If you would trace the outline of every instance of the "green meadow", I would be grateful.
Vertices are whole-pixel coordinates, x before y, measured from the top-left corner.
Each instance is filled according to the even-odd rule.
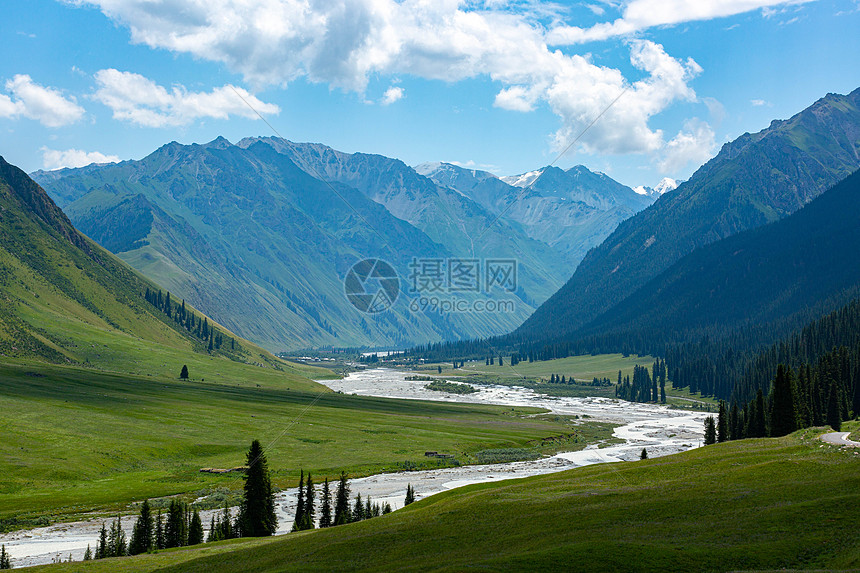
[[[130,558],[52,566],[51,571],[174,571],[215,573],[233,571],[464,571],[705,571],[811,569],[839,570],[860,568],[860,539],[854,534],[860,514],[860,452],[823,445],[816,437],[825,430],[812,428],[781,438],[728,442],[662,458],[594,466],[525,479],[473,485],[431,496],[393,514],[346,526],[264,539],[239,540]]]
[[[242,482],[235,474],[217,475],[199,472],[201,468],[230,468],[242,465],[249,443],[256,437],[265,445],[276,487],[295,486],[301,467],[320,478],[337,476],[342,469],[354,476],[437,464],[423,455],[426,449],[449,453],[464,461],[484,449],[539,447],[548,438],[559,437],[557,447],[567,449],[576,421],[531,416],[541,410],[533,409],[385,399],[338,394],[306,379],[270,368],[253,367],[218,358],[187,356],[192,379],[180,382],[175,375],[142,376],[40,364],[0,364],[0,520],[47,518],[64,520],[87,512],[124,510],[131,501],[174,494],[195,494],[223,487],[239,489]],[[178,373],[178,362],[168,368]],[[611,426],[600,434],[608,438]]]

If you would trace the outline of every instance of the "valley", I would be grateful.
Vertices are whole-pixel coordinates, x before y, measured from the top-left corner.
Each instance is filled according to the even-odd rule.
[[[516,1],[31,0],[6,4],[0,21],[0,203],[0,570],[88,573],[460,572],[551,572],[686,573],[860,571],[860,233],[860,12],[856,1],[726,0]]]
[[[638,405],[616,400],[585,398],[550,399],[520,387],[483,386],[476,396],[443,395],[446,405],[507,406],[506,415],[513,411],[551,424],[535,425],[546,432],[561,426],[577,437],[563,440],[532,439],[526,442],[494,440],[486,427],[491,420],[474,416],[475,411],[466,419],[480,422],[483,450],[463,449],[463,444],[449,441],[459,433],[452,427],[445,439],[428,424],[412,429],[392,429],[409,423],[410,416],[385,416],[385,423],[367,416],[368,410],[354,406],[374,440],[410,448],[403,461],[412,463],[413,471],[360,476],[397,468],[397,463],[386,462],[385,448],[364,446],[360,457],[343,448],[346,443],[369,443],[356,438],[349,424],[339,421],[337,435],[325,429],[331,423],[327,411],[336,405],[323,399],[294,424],[290,425],[288,434],[272,442],[268,450],[276,483],[285,488],[276,496],[280,534],[289,532],[296,506],[294,466],[312,468],[317,479],[336,476],[334,469],[325,469],[326,460],[353,461],[351,486],[353,491],[401,509],[407,483],[415,487],[418,499],[465,485],[540,475],[598,463],[638,460],[643,447],[654,458],[699,446],[703,414],[690,414],[650,405]],[[238,457],[190,448],[193,456],[167,449],[150,428],[138,423],[140,432],[149,435],[146,444],[129,443],[113,452],[113,456],[131,458],[140,450],[156,448],[163,463],[173,467],[171,478],[176,485],[165,484],[161,491],[145,484],[164,480],[157,469],[147,472],[125,472],[114,478],[99,479],[99,487],[115,489],[118,480],[152,497],[160,497],[171,488],[187,487],[202,500],[210,492],[222,493],[238,486],[236,477],[211,478],[206,474],[194,475],[195,467],[233,467]],[[94,546],[101,520],[66,522],[39,529],[0,534],[0,540],[19,564],[41,564],[57,558],[82,558],[87,545]],[[362,403],[358,396],[418,400],[423,407],[414,412],[437,417],[443,408],[427,402],[435,394],[423,389],[424,383],[406,381],[407,374],[385,368],[356,372],[343,379],[325,379],[320,381],[332,390],[346,394],[342,403]],[[467,465],[437,469],[416,469],[432,465],[418,451],[431,449],[453,454],[459,462],[474,464],[487,456],[481,452],[501,451],[500,446],[517,455],[532,454],[536,459],[486,465]],[[270,409],[286,416],[295,415],[282,401],[273,401],[271,395],[258,397],[270,406],[262,411],[259,402],[234,396],[229,403],[231,421],[249,417],[237,408],[239,404],[257,413],[254,423],[279,429],[266,413]],[[231,435],[225,424],[225,412],[218,412],[218,402],[199,389],[182,392],[189,396],[201,392],[198,409],[203,408],[207,419],[218,419],[225,451]],[[183,419],[187,431],[180,433],[172,426],[167,429],[173,440],[189,444],[202,438],[190,433],[192,428],[203,434],[216,431],[199,417]],[[63,484],[49,484],[54,490],[75,489],[91,503],[107,502],[103,495],[70,480]],[[112,505],[98,507],[97,512],[110,517],[110,510],[124,512],[126,505],[116,496]],[[74,456],[67,456],[67,471],[77,471],[92,479],[81,466],[74,466]],[[54,435],[72,443],[75,439],[66,428],[57,428]],[[150,395],[136,398],[140,409],[152,410]],[[162,392],[163,398],[171,407],[189,409]],[[313,449],[303,454],[297,441],[304,441]],[[114,433],[101,415],[98,419],[107,433]],[[403,404],[391,403],[399,411],[413,410]],[[206,523],[217,508],[202,512]],[[55,508],[47,515],[62,516],[63,508]],[[511,431],[525,423],[512,421],[508,424]],[[4,495],[5,501],[13,507],[17,499]],[[50,459],[50,451],[32,452]],[[182,465],[169,461],[180,456],[184,458]],[[133,519],[126,521],[129,536]],[[80,502],[74,509],[84,514]],[[71,514],[64,519],[74,519],[80,515]],[[118,410],[117,417],[128,417]]]

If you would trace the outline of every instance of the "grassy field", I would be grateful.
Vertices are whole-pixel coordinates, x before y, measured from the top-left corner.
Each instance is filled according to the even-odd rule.
[[[672,456],[636,462],[598,465],[539,477],[475,485],[436,495],[392,514],[356,524],[269,539],[225,542],[204,547],[102,562],[44,567],[45,571],[174,571],[216,573],[222,571],[357,571],[423,570],[540,571],[562,570],[593,571],[709,571],[803,569],[850,569],[860,567],[860,539],[854,533],[860,514],[860,454],[820,444],[816,436],[824,430],[806,430],[784,438],[728,442]]]
[[[531,448],[549,438],[571,434],[572,421],[530,417],[539,409],[465,405],[351,396],[323,390],[308,391],[312,382],[259,366],[248,376],[250,367],[214,358],[220,370],[216,374],[206,370],[216,366],[190,361],[191,372],[206,372],[205,380],[178,381],[175,376],[142,377],[67,367],[39,365],[0,365],[0,520],[48,515],[51,519],[90,511],[123,509],[131,500],[242,485],[235,475],[216,475],[198,472],[203,467],[231,468],[242,464],[251,439],[259,438],[266,447],[276,487],[295,485],[300,467],[321,478],[337,476],[342,469],[354,476],[432,464],[423,455],[427,449],[453,454],[465,460],[473,453],[490,448]]]

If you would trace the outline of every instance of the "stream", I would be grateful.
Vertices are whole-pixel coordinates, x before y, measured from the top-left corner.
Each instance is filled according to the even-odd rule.
[[[661,405],[633,403],[607,398],[549,397],[521,387],[494,385],[475,385],[479,392],[463,395],[427,390],[427,382],[406,380],[407,372],[378,368],[353,373],[343,379],[318,381],[336,391],[358,395],[482,404],[540,407],[558,415],[587,417],[591,421],[602,421],[621,424],[614,432],[615,437],[623,439],[625,443],[598,448],[596,444],[575,452],[564,452],[538,460],[381,474],[350,480],[351,495],[371,496],[373,503],[390,503],[395,510],[402,507],[407,484],[411,484],[418,499],[464,485],[545,474],[598,463],[637,460],[645,447],[650,458],[667,455],[697,447],[701,444],[705,412],[676,411]],[[0,535],[0,542],[11,556],[14,568],[49,563],[57,559],[81,560],[88,545],[94,548],[103,519],[63,523]],[[279,523],[278,533],[287,533],[291,527],[297,501],[295,488],[279,492],[276,497],[276,507]],[[131,515],[121,518],[128,538],[137,516]],[[217,510],[200,512],[204,527],[208,530],[211,517]]]

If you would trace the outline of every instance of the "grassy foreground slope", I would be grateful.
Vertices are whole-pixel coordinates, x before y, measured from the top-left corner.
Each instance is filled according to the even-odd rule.
[[[814,429],[781,438],[729,442],[659,459],[587,467],[547,476],[475,485],[432,496],[393,514],[352,525],[270,539],[217,544],[198,550],[174,551],[124,560],[55,566],[50,571],[174,571],[216,573],[222,571],[286,571],[495,570],[660,571],[713,571],[777,569],[844,569],[860,567],[860,539],[854,534],[860,513],[860,455],[821,444]]]

